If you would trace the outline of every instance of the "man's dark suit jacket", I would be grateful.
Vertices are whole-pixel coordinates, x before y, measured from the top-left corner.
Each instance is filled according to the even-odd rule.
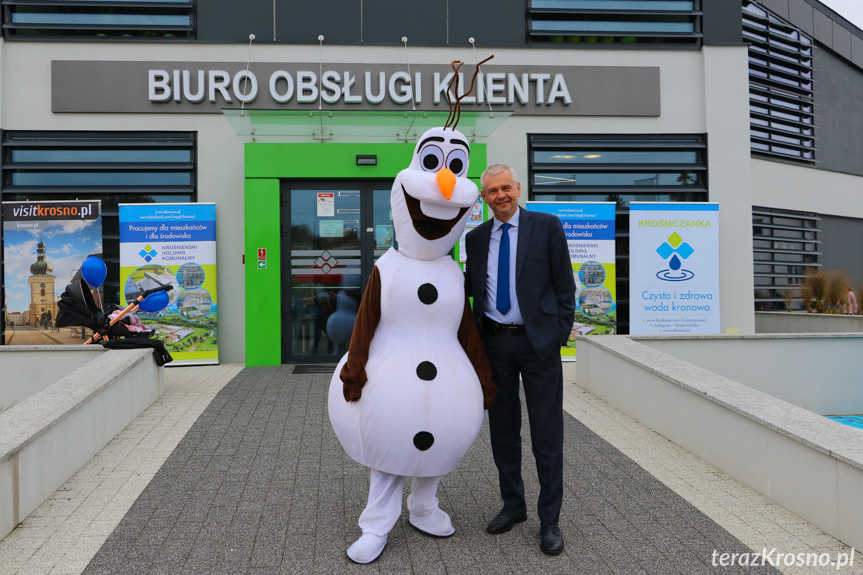
[[[575,286],[567,242],[560,220],[554,216],[538,212],[531,212],[520,207],[516,261],[516,295],[529,340],[540,358],[546,361],[559,353],[560,344],[568,340],[574,320],[575,298]],[[466,239],[467,260],[465,270],[466,285],[469,293],[474,299],[473,312],[481,331],[485,302],[489,243],[493,222],[491,218],[467,234]]]

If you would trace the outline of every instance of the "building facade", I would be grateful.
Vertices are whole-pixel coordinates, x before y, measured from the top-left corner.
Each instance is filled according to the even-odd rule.
[[[472,140],[469,176],[476,179],[489,163],[507,163],[520,174],[524,200],[617,202],[617,299],[620,332],[628,331],[628,206],[630,201],[707,201],[719,203],[721,329],[728,333],[753,333],[755,309],[784,309],[784,295],[813,267],[847,270],[856,283],[863,282],[863,266],[853,249],[863,235],[863,33],[816,0],[595,0],[500,2],[473,0],[419,4],[381,0],[330,0],[297,6],[284,0],[118,2],[64,2],[62,9],[19,0],[4,3],[3,41],[0,45],[0,125],[3,131],[2,200],[86,198],[102,199],[107,301],[120,300],[117,204],[140,202],[215,202],[217,217],[220,359],[263,365],[324,359],[342,351],[326,326],[341,310],[353,308],[377,257],[393,244],[389,199],[393,177],[407,164],[419,134],[447,118],[446,88],[454,60],[462,61],[460,89],[469,84],[476,63],[489,56],[473,94],[464,100],[459,129]]]

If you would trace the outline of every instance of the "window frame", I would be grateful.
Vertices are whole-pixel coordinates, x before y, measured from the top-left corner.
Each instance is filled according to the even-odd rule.
[[[579,47],[593,49],[602,47],[613,48],[634,48],[657,47],[668,49],[673,47],[690,48],[700,48],[703,43],[703,13],[701,9],[702,0],[692,0],[692,10],[652,10],[629,7],[625,8],[611,8],[608,4],[594,8],[534,7],[534,0],[526,0],[526,40],[528,45]],[[674,19],[683,19],[692,26],[692,32],[681,32],[613,29],[601,30],[568,31],[563,29],[553,30],[538,30],[534,22],[607,22],[672,24]],[[662,0],[644,0],[644,3],[658,3]]]
[[[782,293],[788,291],[792,292],[791,308],[805,309],[799,287],[806,275],[807,269],[820,269],[820,217],[817,213],[791,211],[772,208],[753,206],[752,211],[753,223],[754,307],[755,311],[786,311],[786,301]],[[790,249],[788,243],[802,244],[802,249]],[[758,244],[769,242],[768,246]],[[790,237],[795,233],[800,237]],[[797,258],[801,261],[790,261]],[[777,235],[777,231],[785,233]],[[799,268],[794,270],[788,268]]]
[[[7,41],[42,41],[49,40],[80,41],[187,41],[196,39],[196,18],[197,6],[194,0],[2,0],[3,14],[3,38]],[[17,13],[29,13],[28,8],[45,9],[47,14],[91,14],[95,15],[124,14],[145,16],[188,15],[189,25],[149,24],[88,24],[77,22],[62,23],[14,22]],[[56,12],[47,11],[56,7]]]
[[[806,165],[817,165],[817,147],[815,103],[814,39],[756,2],[745,0],[743,4],[743,41],[749,45],[750,143],[751,154],[755,157],[787,160]]]

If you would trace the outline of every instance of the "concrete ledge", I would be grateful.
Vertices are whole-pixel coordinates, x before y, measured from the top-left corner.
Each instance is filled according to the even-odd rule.
[[[858,365],[849,359],[859,357],[863,351],[863,333],[837,333],[806,334],[787,334],[734,335],[714,336],[630,336],[633,340],[803,408],[821,415],[863,415],[863,389]]]
[[[860,431],[837,423],[795,405],[623,336],[578,337],[577,384],[723,471],[851,546],[863,549],[863,436]],[[793,364],[793,356],[785,359]]]
[[[164,391],[164,369],[157,366],[151,349],[103,351],[98,357],[0,415],[0,539],[6,535],[43,502],[136,417],[157,399]]]
[[[20,403],[29,397],[54,383],[81,366],[105,353],[106,349],[99,345],[25,346],[3,345],[0,349],[0,365],[3,371],[2,387],[0,385],[0,406],[7,406]]]
[[[779,312],[755,312],[755,333],[830,333],[863,333],[863,315],[841,315]]]

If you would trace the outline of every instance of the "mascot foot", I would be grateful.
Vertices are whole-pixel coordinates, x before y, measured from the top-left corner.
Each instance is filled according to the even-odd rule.
[[[364,533],[361,537],[350,546],[347,552],[348,557],[356,563],[363,564],[371,563],[379,557],[387,543],[387,535],[380,536],[369,533]]]
[[[436,537],[450,537],[455,531],[449,515],[439,508],[437,508],[429,512],[421,515],[412,513],[408,522],[416,529],[428,535]]]

